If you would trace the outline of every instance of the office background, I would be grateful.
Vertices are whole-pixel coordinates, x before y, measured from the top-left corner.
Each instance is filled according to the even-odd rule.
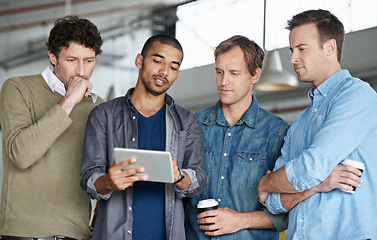
[[[173,96],[180,105],[195,110],[214,104],[218,99],[215,80],[213,49],[223,40],[237,34],[244,35],[254,40],[268,52],[279,51],[282,68],[286,71],[295,74],[289,61],[290,55],[288,44],[288,31],[284,29],[287,20],[301,11],[322,8],[332,11],[343,23],[347,33],[343,52],[342,67],[350,70],[351,74],[368,82],[376,89],[377,75],[377,0],[320,0],[316,1],[292,0],[157,0],[0,0],[0,87],[8,77],[41,73],[49,63],[45,43],[55,19],[70,14],[88,18],[98,26],[104,39],[103,52],[97,59],[97,64],[91,79],[96,93],[106,99],[124,95],[129,88],[135,85],[137,78],[137,69],[134,65],[135,55],[139,53],[146,39],[153,34],[164,33],[175,35],[182,44],[185,54],[179,78],[168,93]],[[300,83],[296,89],[288,91],[261,91],[256,88],[254,93],[261,105],[292,123],[298,115],[309,103],[307,92],[312,85]],[[0,166],[0,185],[2,181],[2,160]]]

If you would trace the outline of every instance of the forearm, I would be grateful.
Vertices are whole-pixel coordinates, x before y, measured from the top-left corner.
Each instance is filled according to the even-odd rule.
[[[190,169],[182,169],[185,175],[185,178],[179,183],[175,184],[177,194],[180,198],[197,196],[198,194],[198,189],[200,186],[199,180],[197,177],[198,175],[194,170]]]
[[[183,171],[184,177],[180,182],[175,184],[176,186],[179,190],[183,190],[188,189],[191,184],[191,179],[187,173]]]
[[[102,195],[105,195],[111,192],[112,191],[111,187],[109,183],[109,175],[107,174],[108,175],[104,175],[98,178],[94,185],[95,188],[98,193]]]
[[[297,193],[297,191],[288,180],[285,174],[285,167],[283,167],[278,170],[269,174],[267,174],[261,178],[258,184],[258,192],[267,192],[272,193],[270,192],[285,193]]]
[[[262,211],[244,212],[238,213],[238,215],[240,230],[245,229],[270,229],[274,228],[274,226],[271,221],[268,217],[265,212],[261,210]]]
[[[316,193],[315,188],[311,188],[302,192],[292,193],[281,193],[280,196],[281,203],[284,208],[285,209],[289,211],[290,210],[296,206],[296,205],[312,196]]]

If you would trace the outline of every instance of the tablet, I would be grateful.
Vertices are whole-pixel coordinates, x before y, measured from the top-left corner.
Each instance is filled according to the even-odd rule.
[[[172,161],[170,152],[161,151],[145,150],[140,149],[118,148],[114,148],[115,161],[117,164],[132,157],[136,157],[136,162],[125,168],[123,170],[132,168],[141,167],[145,168],[145,172],[136,174],[134,175],[148,175],[148,180],[146,181],[169,183],[174,183],[174,177],[172,165]]]

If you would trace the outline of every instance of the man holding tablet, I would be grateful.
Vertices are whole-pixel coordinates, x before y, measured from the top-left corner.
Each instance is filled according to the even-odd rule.
[[[180,64],[183,58],[183,51],[181,45],[174,37],[167,35],[156,35],[148,39],[143,48],[141,54],[136,55],[135,64],[139,71],[138,80],[135,87],[129,90],[126,95],[100,105],[91,112],[87,124],[84,148],[84,154],[81,171],[81,186],[93,198],[100,200],[92,239],[185,239],[184,220],[184,214],[182,198],[198,196],[207,184],[207,177],[204,170],[204,154],[201,128],[198,119],[194,113],[178,106],[166,92],[178,77]],[[164,151],[170,152],[172,159],[174,183],[149,182],[147,176],[137,174],[145,172],[142,166],[121,171],[138,160],[131,158],[116,164],[113,156],[114,148],[127,148]]]

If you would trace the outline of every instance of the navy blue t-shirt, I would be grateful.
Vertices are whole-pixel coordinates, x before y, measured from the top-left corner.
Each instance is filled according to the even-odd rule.
[[[165,192],[163,183],[151,182],[135,182],[133,185],[134,189],[133,194],[133,232],[132,236],[133,240],[166,240],[165,221]],[[165,151],[166,127],[165,114],[166,108],[165,105],[155,114],[147,118],[142,115],[138,112],[138,148],[141,149]]]

